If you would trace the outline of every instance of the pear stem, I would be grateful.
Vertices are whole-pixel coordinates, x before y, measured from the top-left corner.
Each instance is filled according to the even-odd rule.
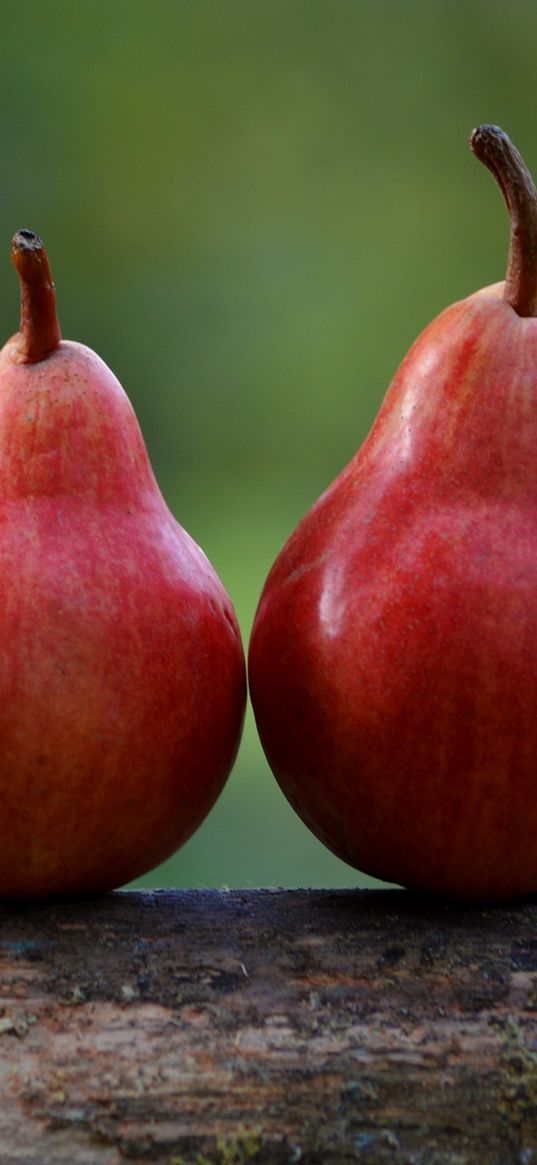
[[[22,229],[15,234],[12,241],[12,257],[19,276],[21,287],[21,306],[20,329],[16,344],[22,363],[33,363],[45,359],[60,343],[61,333],[56,310],[56,296],[45,248],[40,238],[30,230]]]
[[[522,318],[537,316],[537,191],[533,180],[522,158],[508,136],[497,126],[485,124],[475,129],[470,137],[470,144],[474,154],[491,172],[499,185],[511,219],[511,234],[507,270],[504,288],[504,298]]]

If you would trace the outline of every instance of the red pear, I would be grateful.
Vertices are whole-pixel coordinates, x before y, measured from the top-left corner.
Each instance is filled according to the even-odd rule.
[[[537,891],[537,192],[513,144],[498,127],[484,126],[473,132],[472,149],[497,178],[513,222],[507,279],[447,308],[417,339],[396,374],[369,437],[347,467],[304,518],[274,564],[263,591],[254,624],[249,657],[251,694],[260,736],[272,769],[292,805],[315,834],[342,859],[376,877],[420,890],[471,899],[502,899]]]
[[[117,379],[95,353],[79,343],[61,341],[48,262],[41,241],[29,231],[20,231],[13,240],[13,256],[22,286],[21,328],[0,351],[0,894],[22,896],[105,890],[137,877],[170,855],[197,827],[219,794],[235,757],[241,731],[245,697],[244,661],[238,626],[226,592],[202,551],[173,519],[156,484],[135,414]]]

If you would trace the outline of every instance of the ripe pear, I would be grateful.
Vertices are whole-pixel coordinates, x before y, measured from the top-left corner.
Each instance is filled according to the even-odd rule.
[[[272,769],[288,799],[312,831],[344,861],[379,878],[419,890],[471,900],[505,899],[537,891],[537,194],[528,170],[507,136],[496,126],[481,126],[471,136],[473,152],[494,173],[513,221],[507,278],[446,309],[417,339],[395,375],[370,435],[354,458],[301,522],[275,562],[263,590],[253,628],[249,657],[251,696],[261,740]]]
[[[82,344],[60,340],[53,282],[42,242],[25,229],[13,238],[13,257],[21,282],[21,326],[0,352],[0,828],[0,895],[29,896],[104,891],[142,874],[173,853],[198,826],[218,796],[233,763],[240,737],[245,703],[245,669],[240,634],[230,600],[205,555],[173,518],[158,488],[134,411],[117,379],[97,355]]]

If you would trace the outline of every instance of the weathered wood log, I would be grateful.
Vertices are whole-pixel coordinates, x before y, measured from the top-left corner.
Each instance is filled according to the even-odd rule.
[[[174,1165],[359,1162],[410,1165],[532,1165],[537,1159],[537,903],[476,909],[418,899],[402,891],[207,891],[122,892],[90,901],[0,905],[0,1164],[8,1165],[124,1165],[125,1161]]]

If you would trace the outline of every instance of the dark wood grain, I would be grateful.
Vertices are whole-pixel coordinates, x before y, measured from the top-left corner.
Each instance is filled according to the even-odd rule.
[[[121,892],[92,901],[0,905],[0,1165],[124,1165],[125,1161],[180,1165],[242,1165],[246,1163],[386,1163],[406,1165],[533,1165],[537,1162],[537,903],[475,909],[422,900],[400,891],[205,891]]]

